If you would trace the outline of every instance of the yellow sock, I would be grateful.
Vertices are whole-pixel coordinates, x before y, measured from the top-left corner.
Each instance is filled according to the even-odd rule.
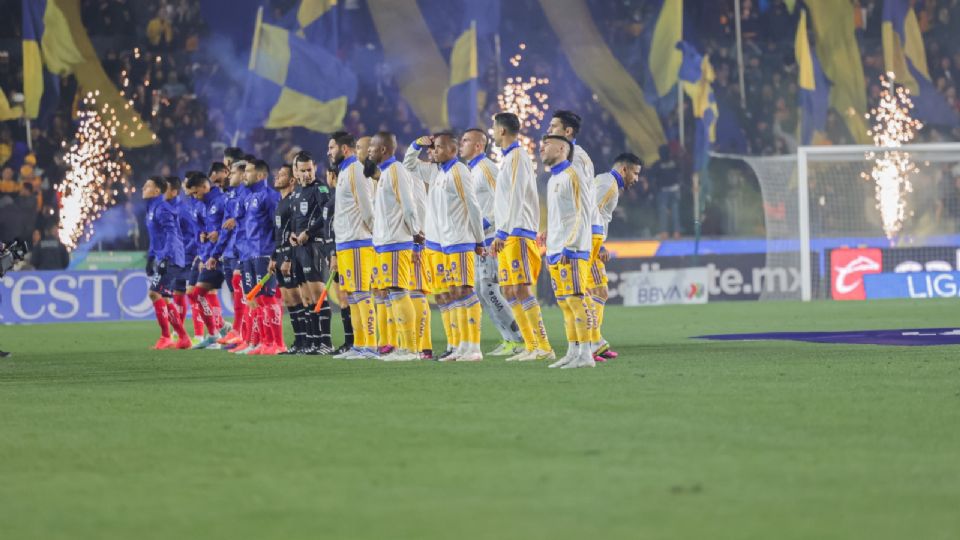
[[[375,301],[375,308],[377,325],[378,343],[379,347],[387,346],[390,343],[389,338],[388,321],[390,314],[384,299],[377,297]]]
[[[574,317],[574,323],[576,331],[577,339],[580,343],[589,342],[590,338],[587,309],[582,296],[570,296],[568,299],[568,304]]]
[[[457,325],[460,335],[460,339],[461,343],[471,343],[467,309],[465,306],[465,299],[459,299],[455,308],[455,314],[457,318]]]
[[[536,344],[536,348],[540,350],[548,351],[552,350],[549,342],[543,321],[541,309],[535,297],[532,296],[523,301],[525,315],[528,320],[535,337]]]
[[[388,298],[385,302],[385,306],[387,310],[387,317],[386,332],[387,340],[386,344],[394,347],[398,347],[398,330],[396,320],[395,308],[391,300]]]
[[[479,300],[475,293],[467,298],[464,309],[467,316],[468,340],[471,344],[479,345],[481,337],[481,332],[482,312]]]
[[[599,330],[596,321],[597,314],[596,313],[596,304],[592,296],[588,294],[584,294],[581,298],[587,311],[588,321],[589,342],[594,343],[599,342]]]
[[[432,350],[431,314],[428,301],[425,295],[419,292],[418,296],[412,298],[417,315],[418,342],[419,350]]]
[[[354,346],[358,348],[362,348],[367,346],[366,339],[366,335],[361,327],[363,324],[363,320],[360,307],[352,297],[348,305],[354,330]]]
[[[416,321],[416,310],[413,302],[409,295],[406,291],[391,293],[391,301],[393,309],[396,331],[398,335],[398,347],[405,349],[411,352],[418,352]]]
[[[440,305],[441,316],[444,330],[447,341],[448,347],[452,348],[456,346],[453,336],[453,330],[451,326],[451,322],[452,314],[447,304]]]
[[[596,318],[595,318],[597,342],[603,342],[602,333],[602,329],[603,317],[605,309],[605,300],[598,297],[594,297],[593,299],[596,311]]]
[[[521,334],[524,340],[525,348],[528,352],[536,348],[536,337],[532,327],[530,324],[522,305],[520,301],[514,300],[509,300],[510,305]]]
[[[576,331],[574,319],[573,311],[568,302],[569,297],[558,298],[558,304],[563,314],[564,328],[568,343],[577,341]]]
[[[360,315],[360,328],[358,332],[364,336],[365,347],[372,348],[377,345],[377,316],[371,292],[364,292],[362,293],[357,293],[357,308]],[[357,325],[355,321],[354,326],[354,333],[358,336]]]

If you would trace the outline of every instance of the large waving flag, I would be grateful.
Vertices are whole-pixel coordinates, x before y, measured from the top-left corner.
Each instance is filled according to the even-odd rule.
[[[42,117],[45,109],[55,108],[57,97],[55,91],[59,81],[45,73],[62,76],[71,74],[76,77],[80,90],[84,92],[99,92],[98,104],[111,107],[121,128],[117,130],[116,139],[123,147],[139,147],[152,144],[156,138],[131,108],[104,71],[81,20],[79,0],[23,0],[25,114],[31,118]]]
[[[595,93],[600,104],[612,115],[626,135],[630,147],[642,156],[646,163],[655,163],[659,158],[658,148],[667,142],[656,110],[646,102],[643,91],[635,79],[629,74],[604,41],[592,18],[584,0],[540,0],[540,4],[570,63],[580,79]]]
[[[678,80],[678,72],[683,58],[676,46],[683,38],[683,0],[661,0],[657,16],[654,23],[645,30],[642,37],[645,47],[645,61],[644,92],[648,102],[655,107],[660,115],[666,115],[676,107],[677,101],[676,87]]]
[[[871,144],[865,121],[866,107],[866,89],[860,51],[855,34],[854,10],[847,5],[842,9],[838,9],[836,0],[804,0],[812,20],[816,44],[816,53],[821,62],[825,75],[832,83],[830,91],[830,105],[844,120],[854,140],[859,144]]]
[[[709,60],[709,56],[701,56],[691,44],[685,42],[681,42],[675,46],[682,54],[683,62],[679,69],[679,77],[683,82],[683,88],[686,95],[690,97],[694,116],[696,120],[696,131],[694,141],[694,171],[700,171],[707,167],[709,160],[709,153],[716,140],[716,126],[719,115],[717,103],[713,89],[712,84],[715,79],[715,73]]]
[[[450,85],[447,91],[445,103],[445,117],[444,125],[461,130],[476,125],[478,114],[478,70],[477,25],[472,20],[455,42],[450,57]]]
[[[295,32],[276,25],[264,23],[258,17],[249,64],[250,78],[241,126],[245,128],[261,126],[271,129],[290,127],[303,127],[320,132],[330,132],[340,128],[349,102],[355,98],[358,85],[356,75],[346,67],[324,46],[309,42]]]
[[[807,15],[805,10],[801,10],[795,41],[795,55],[798,67],[798,80],[799,92],[798,99],[801,112],[801,144],[805,145],[816,144],[824,139],[829,106],[829,82],[825,75],[815,52],[810,45],[808,36]]]
[[[884,0],[882,16],[882,35],[885,70],[894,73],[897,82],[907,87],[911,92],[914,105],[914,113],[918,119],[928,124],[956,126],[960,121],[956,112],[937,91],[929,74],[922,36],[916,15],[908,0]]]

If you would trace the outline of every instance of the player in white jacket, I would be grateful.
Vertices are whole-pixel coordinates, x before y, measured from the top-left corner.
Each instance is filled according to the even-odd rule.
[[[595,363],[590,345],[591,328],[592,324],[585,300],[585,278],[589,271],[589,264],[591,244],[591,230],[594,195],[591,179],[586,178],[583,170],[569,161],[573,156],[573,144],[562,136],[546,135],[541,142],[541,161],[550,168],[551,176],[547,186],[547,200],[548,224],[546,242],[546,255],[553,288],[558,304],[562,308],[569,347],[566,355],[549,367],[593,367]]]

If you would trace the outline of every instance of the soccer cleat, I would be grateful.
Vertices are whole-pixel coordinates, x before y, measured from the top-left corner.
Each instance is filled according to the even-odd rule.
[[[185,336],[180,337],[176,343],[175,347],[180,350],[185,350],[190,349],[192,345],[190,340],[188,336],[184,335]]]
[[[240,344],[230,352],[234,353],[232,354],[244,355],[248,354],[257,348],[257,345],[247,344]]]
[[[385,345],[381,347],[380,347],[378,351],[378,355],[385,356],[391,354],[395,349],[396,348],[391,345]]]
[[[198,344],[203,341],[204,337],[205,336],[201,335],[199,336],[194,336],[191,340],[191,346],[197,345]]]
[[[198,350],[201,349],[205,349],[209,348],[213,345],[217,345],[217,339],[215,335],[211,335],[204,338],[201,342],[197,344],[192,346],[192,349]]]
[[[320,344],[316,349],[317,354],[326,356],[334,354],[334,350],[330,345]]]
[[[231,334],[233,329],[232,324],[226,322],[223,327],[219,330],[218,334],[220,338],[226,338]]]
[[[525,359],[530,355],[534,354],[534,350],[528,350],[524,349],[516,354],[507,358],[505,361],[507,362],[524,361],[521,359]]]
[[[552,350],[546,350],[538,349],[534,351],[536,354],[536,360],[549,360],[551,361],[556,359],[556,353]]]
[[[421,351],[420,358],[424,360],[434,360],[434,357],[432,349],[423,349],[425,350]]]
[[[335,354],[333,358],[336,359],[357,359],[362,358],[362,356],[359,349],[355,347],[351,347],[338,354]]]
[[[490,356],[499,357],[510,356],[514,354],[515,348],[515,344],[511,342],[507,341],[502,341],[495,349],[487,353]]]
[[[391,353],[383,357],[383,361],[388,362],[396,362],[413,361],[419,359],[419,355],[415,353],[412,353],[403,349],[396,349]]]
[[[152,348],[155,350],[163,350],[172,349],[176,347],[176,343],[172,339],[168,337],[160,337]]]
[[[597,363],[603,363],[607,361],[607,359],[602,356],[594,356],[593,358],[596,364]]]
[[[0,351],[0,358],[6,358],[11,356],[11,353],[6,351]]]
[[[561,367],[565,365],[574,359],[579,353],[579,348],[576,344],[571,344],[568,348],[566,354],[561,358],[555,362],[549,365],[548,368],[557,368]]]
[[[478,351],[472,351],[460,356],[455,360],[458,362],[477,362],[483,360],[483,354]]]
[[[334,357],[337,358],[342,354],[346,353],[350,351],[354,348],[352,344],[347,344],[345,343],[334,351],[333,352]]]
[[[441,361],[447,361],[447,358],[455,354],[455,350],[456,349],[447,347],[449,348],[444,351],[444,352],[437,357],[436,356],[436,360]]]
[[[225,336],[218,338],[218,343],[223,344],[233,343],[241,339],[242,339],[239,333],[231,330]]]
[[[562,369],[573,369],[587,367],[595,367],[595,362],[588,349],[585,354],[580,354],[576,356],[568,363],[560,367]]]
[[[615,359],[619,356],[617,352],[612,350],[613,349],[609,349],[603,353],[598,355],[606,360],[610,360]]]

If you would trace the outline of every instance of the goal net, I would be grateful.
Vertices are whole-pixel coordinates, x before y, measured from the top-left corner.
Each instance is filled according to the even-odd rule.
[[[834,282],[840,273],[926,271],[957,270],[960,223],[960,143],[907,145],[887,150],[868,146],[800,147],[796,155],[769,157],[736,156],[753,168],[761,188],[767,241],[766,263],[768,279],[776,278],[774,270],[800,276],[801,284],[799,291],[782,292],[789,288],[767,287],[761,293],[760,300],[801,300],[839,298],[850,285],[849,280]],[[847,250],[841,267],[830,266],[842,258],[837,250]]]

